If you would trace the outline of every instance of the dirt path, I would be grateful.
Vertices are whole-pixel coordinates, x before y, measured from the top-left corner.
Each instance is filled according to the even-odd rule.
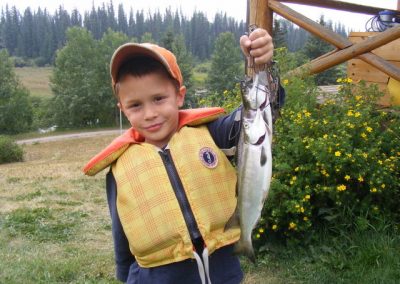
[[[107,135],[113,135],[117,136],[120,135],[120,130],[104,130],[102,131],[95,131],[89,132],[75,133],[59,135],[51,136],[36,138],[21,140],[17,140],[16,143],[19,144],[29,144],[45,142],[59,141],[61,140],[72,139],[90,137],[100,136]]]

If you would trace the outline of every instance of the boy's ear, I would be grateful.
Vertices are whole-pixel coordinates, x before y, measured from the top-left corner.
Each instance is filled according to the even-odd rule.
[[[181,107],[182,107],[184,103],[184,99],[186,94],[186,88],[185,86],[181,86],[179,90],[177,95],[178,99],[178,106]]]
[[[117,106],[121,111],[123,111],[123,108],[120,102],[119,103],[118,101]]]

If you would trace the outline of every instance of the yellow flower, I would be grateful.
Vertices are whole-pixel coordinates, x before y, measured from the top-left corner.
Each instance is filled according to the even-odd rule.
[[[378,211],[380,209],[376,206],[374,206],[373,209],[374,211]]]
[[[310,198],[310,195],[308,194],[306,195],[305,195],[304,199],[307,200],[311,199]]]
[[[290,82],[289,81],[288,79],[284,79],[283,82],[284,85],[286,85]]]
[[[385,188],[385,184],[382,184],[381,187],[384,188]]]
[[[348,116],[353,116],[354,114],[352,110],[348,110],[347,115]]]
[[[350,83],[354,82],[353,81],[351,78],[347,78],[347,82]]]
[[[260,238],[260,234],[256,234],[256,238],[259,239]]]
[[[358,179],[359,182],[363,182],[364,180],[362,176],[359,176]]]
[[[363,157],[366,158],[368,157],[368,154],[366,153],[362,153]]]
[[[359,112],[357,112],[353,115],[356,117],[362,116],[361,115],[361,113]]]
[[[358,95],[354,97],[356,98],[357,102],[358,101],[363,97]]]
[[[260,228],[259,231],[260,233],[264,233],[264,229],[262,228]]]
[[[226,95],[227,95],[228,91],[229,90],[224,90],[223,94]]]
[[[335,156],[340,157],[341,156],[341,152],[340,151],[336,151],[335,154]]]
[[[301,213],[304,213],[305,210],[304,207],[301,207],[300,210]]]
[[[378,191],[377,190],[375,187],[370,190],[370,191],[374,193]]]
[[[372,132],[373,129],[372,128],[368,126],[369,127],[366,127],[367,132]]]
[[[338,83],[342,82],[342,78],[339,78],[335,81]]]
[[[294,230],[296,227],[297,226],[296,223],[292,222],[290,222],[289,227],[289,229]]]
[[[328,121],[324,119],[323,120],[323,124],[328,124]]]
[[[383,163],[383,161],[382,160],[378,160],[378,164],[382,165]]]
[[[306,216],[304,216],[303,219],[304,221],[308,221],[308,217]]]
[[[353,156],[351,155],[353,154],[349,153],[345,155],[350,158]]]
[[[296,172],[298,172],[299,171],[299,167],[297,167],[293,170]]]
[[[368,137],[367,136],[364,132],[362,134],[361,132],[361,137],[364,138]]]
[[[347,185],[343,185],[343,184],[337,187],[338,192],[339,191],[345,191],[347,189],[346,186]]]
[[[346,179],[344,180],[348,180],[346,181],[350,180],[351,177],[348,175],[347,174],[344,178]]]
[[[324,139],[327,139],[328,137],[327,133],[326,135],[325,133],[323,136]]]
[[[273,229],[274,231],[278,229],[276,228],[278,228],[276,224],[275,223],[272,227],[272,231]]]

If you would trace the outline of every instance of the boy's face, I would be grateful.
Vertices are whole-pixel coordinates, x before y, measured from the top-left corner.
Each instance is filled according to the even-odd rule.
[[[125,115],[134,129],[140,133],[145,138],[145,142],[161,147],[167,145],[173,134],[177,131],[179,120],[179,108],[183,105],[186,89],[183,85],[178,92],[172,81],[163,74],[159,72],[149,74],[139,77],[128,75],[121,81],[118,94],[119,100],[118,105]]]

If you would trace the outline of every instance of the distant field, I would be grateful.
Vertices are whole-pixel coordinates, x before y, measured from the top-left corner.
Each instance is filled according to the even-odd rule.
[[[30,92],[32,96],[41,97],[51,97],[52,93],[50,87],[50,76],[52,71],[52,67],[23,67],[21,68],[15,68],[15,71],[21,82]]]

